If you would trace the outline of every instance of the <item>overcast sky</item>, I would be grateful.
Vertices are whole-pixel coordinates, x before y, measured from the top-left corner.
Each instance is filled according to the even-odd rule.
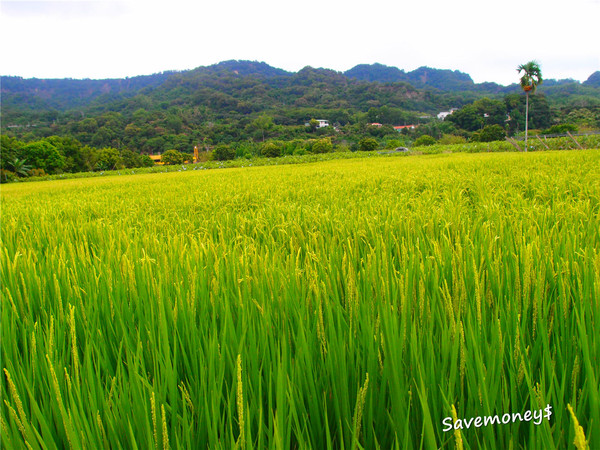
[[[464,71],[476,82],[492,81],[507,85],[519,80],[515,67],[530,60],[538,60],[545,78],[585,80],[600,67],[600,0],[497,0],[386,0],[382,1],[328,0],[295,1],[277,0],[164,0],[52,1],[2,0],[0,30],[0,74],[42,78],[116,78],[148,74],[169,70],[184,70],[232,59],[263,61],[275,67],[296,71],[307,65],[345,71],[358,64],[377,62],[409,71],[423,66]]]

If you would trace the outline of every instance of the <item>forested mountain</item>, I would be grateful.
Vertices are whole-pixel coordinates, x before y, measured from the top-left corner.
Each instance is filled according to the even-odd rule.
[[[585,86],[596,87],[600,87],[600,71],[596,71],[583,83]]]
[[[230,61],[224,61],[214,65],[206,67],[200,67],[194,70],[206,73],[232,72],[237,75],[248,76],[254,76],[260,78],[270,78],[280,76],[289,76],[292,74],[282,69],[272,67],[264,62],[250,61],[228,60]]]
[[[343,73],[348,77],[364,81],[388,83],[389,82],[406,82],[418,88],[435,88],[444,91],[452,91],[475,90],[476,86],[471,77],[467,74],[457,71],[436,69],[427,67],[421,67],[408,73],[395,67],[391,67],[376,63],[371,65],[361,64]],[[483,88],[485,91],[495,90],[492,82]],[[500,88],[499,84],[494,86]]]
[[[264,112],[281,116],[284,123],[301,124],[319,111],[333,121],[347,122],[350,115],[385,106],[419,114],[435,114],[441,108],[459,107],[475,99],[477,95],[461,92],[442,92],[416,88],[407,82],[386,83],[361,81],[332,70],[307,67],[295,73],[274,68],[264,63],[244,61],[227,61],[214,65],[181,72],[171,72],[119,80],[51,80],[2,77],[2,103],[3,127],[33,124],[40,126],[92,117],[109,111],[128,114],[143,108],[146,112],[161,111],[174,107],[195,109],[207,119],[216,120]],[[307,112],[306,108],[319,110]]]
[[[77,107],[83,107],[98,99],[102,102],[108,102],[116,98],[132,96],[144,88],[160,86],[173,72],[166,72],[157,74],[121,79],[105,79],[101,80],[79,79],[24,79],[20,77],[9,76],[1,78],[2,106],[3,113],[13,108],[34,110],[45,109],[65,110]]]
[[[431,113],[451,107],[458,107],[481,96],[496,96],[519,92],[517,85],[503,86],[493,83],[475,84],[469,75],[459,71],[445,70],[422,67],[410,72],[379,64],[361,64],[343,73],[330,70],[307,67],[295,73],[272,67],[263,62],[241,61],[234,60],[180,72],[174,71],[122,79],[91,80],[87,79],[25,79],[18,77],[1,77],[3,126],[10,125],[28,112],[50,116],[76,109],[84,114],[92,111],[132,109],[166,101],[176,104],[193,104],[197,106],[207,106],[219,115],[238,108],[244,113],[282,107],[347,108],[363,111],[374,106],[400,107],[407,110]],[[600,99],[600,72],[595,72],[584,84],[571,80],[546,80],[543,87],[551,103],[566,104],[573,95]]]
[[[226,61],[215,65],[188,70],[121,79],[95,80],[53,80],[1,77],[2,134],[26,143],[53,136],[76,139],[81,144],[97,148],[129,149],[138,153],[159,153],[171,148],[188,152],[201,141],[206,146],[247,142],[259,143],[269,139],[287,141],[329,135],[341,143],[356,142],[365,134],[379,138],[396,133],[392,127],[398,125],[423,124],[418,132],[440,136],[451,133],[462,133],[466,138],[483,126],[490,125],[491,107],[497,124],[511,134],[522,129],[524,102],[519,85],[503,86],[493,83],[476,84],[466,73],[423,67],[409,73],[379,64],[357,66],[344,73],[327,69],[306,67],[294,73],[275,68],[263,62]],[[534,97],[532,127],[543,128],[568,120],[594,127],[600,105],[600,90],[597,73],[584,83],[568,80],[546,80]],[[485,101],[469,109],[452,124],[436,123],[434,119],[439,112],[468,106],[481,99]],[[335,126],[327,130],[304,126],[313,119],[325,119]],[[369,128],[368,123],[383,123],[382,129]],[[504,122],[507,116],[513,117],[510,126]]]
[[[399,69],[396,67],[392,67],[377,63],[373,64],[360,64],[344,72],[347,77],[370,82],[378,82],[387,83],[404,81],[404,82],[408,81],[408,76],[404,71]]]
[[[358,65],[343,73],[348,77],[363,81],[384,83],[397,82],[406,82],[417,88],[424,89],[434,88],[446,92],[475,92],[485,95],[503,95],[520,91],[517,84],[506,86],[491,82],[475,83],[468,74],[458,71],[436,69],[427,67],[422,67],[410,72],[406,72],[397,68],[376,63],[370,65],[364,64]],[[598,98],[598,92],[590,88],[600,88],[600,72],[593,73],[583,84],[571,79],[556,80],[552,79],[545,80],[543,84],[544,93],[550,97],[551,101],[562,104],[567,103],[572,95],[587,96]]]

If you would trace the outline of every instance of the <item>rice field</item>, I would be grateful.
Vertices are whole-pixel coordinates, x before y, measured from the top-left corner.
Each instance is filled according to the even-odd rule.
[[[2,448],[64,449],[270,448],[362,449],[507,449],[600,448],[600,150],[538,153],[462,154],[329,161],[316,164],[141,175],[4,185],[1,192],[1,420]]]

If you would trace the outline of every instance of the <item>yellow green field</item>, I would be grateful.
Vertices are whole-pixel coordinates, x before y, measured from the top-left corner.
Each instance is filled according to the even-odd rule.
[[[600,150],[537,153],[460,154],[329,161],[313,164],[155,174],[3,185],[1,233],[2,448],[94,449],[209,448],[474,448],[566,448],[587,439],[590,449],[600,445]],[[464,419],[544,410],[551,405],[552,418],[466,426]]]

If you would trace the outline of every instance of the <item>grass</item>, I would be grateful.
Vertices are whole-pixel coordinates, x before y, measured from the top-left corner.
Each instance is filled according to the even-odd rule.
[[[587,440],[591,448],[600,445],[599,355],[600,275],[600,150],[538,153],[465,154],[327,161],[311,164],[56,181],[3,185],[0,259],[2,364],[2,443],[5,448],[290,448],[561,448]],[[541,409],[552,404],[554,415],[539,426],[526,422],[444,432],[442,420],[453,415],[463,418]]]

